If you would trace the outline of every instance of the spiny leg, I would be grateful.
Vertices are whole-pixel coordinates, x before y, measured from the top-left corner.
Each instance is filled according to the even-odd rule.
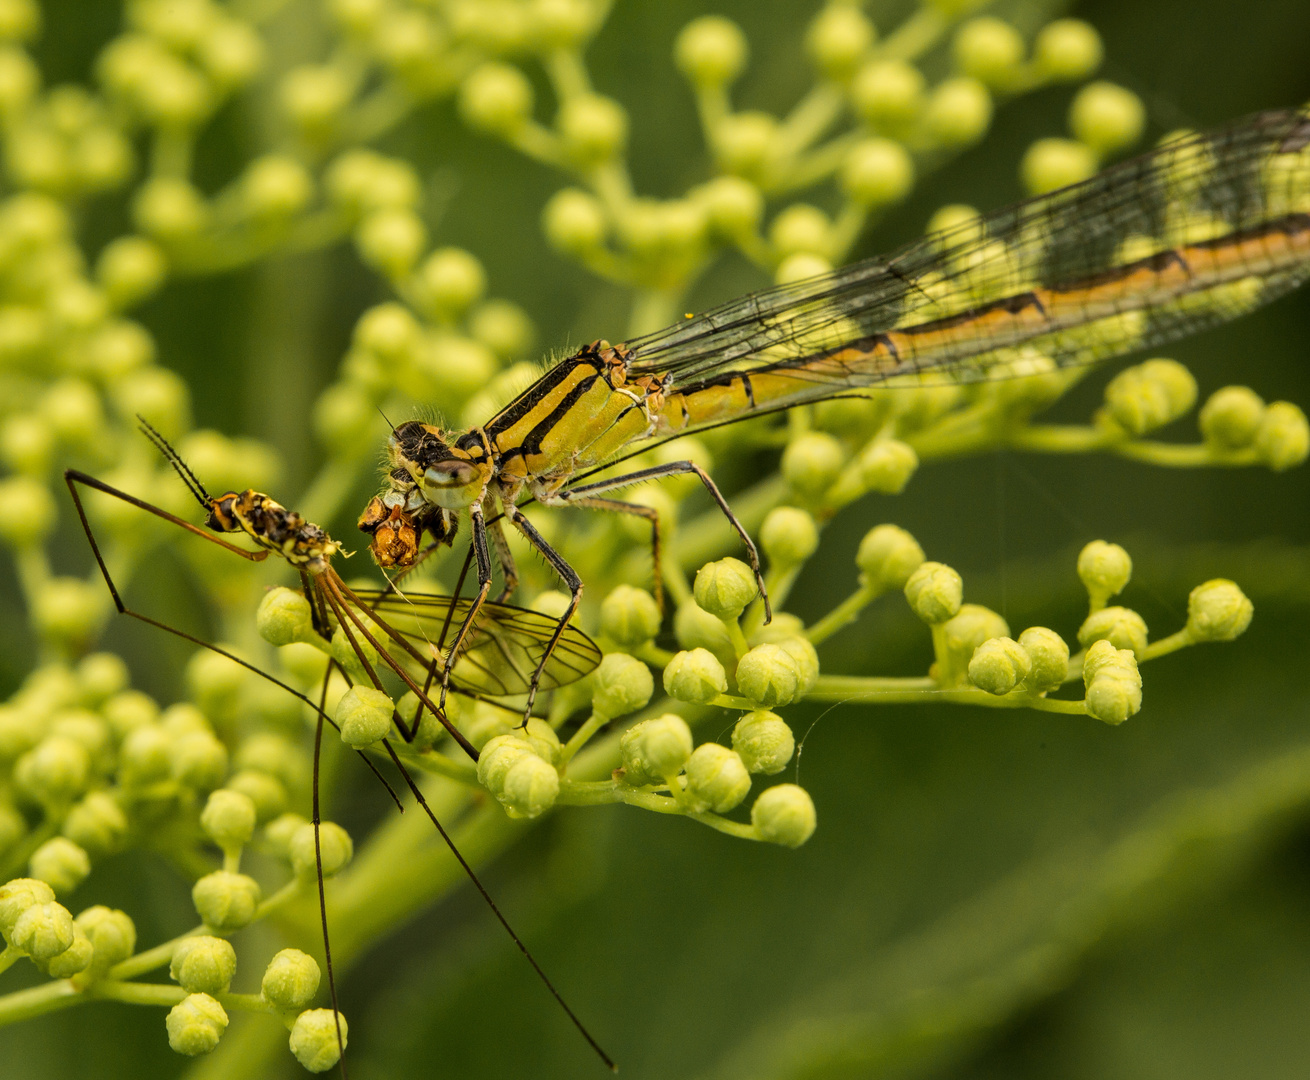
[[[579,496],[586,498],[644,481],[676,475],[693,474],[698,477],[725,517],[744,544],[764,607],[766,624],[772,620],[771,606],[762,573],[758,552],[754,542],[736,517],[727,501],[704,469],[690,461],[685,460],[667,463],[620,476],[560,491],[540,501],[545,505],[559,505],[576,504]]]
[[[503,585],[501,592],[495,597],[495,602],[504,603],[516,590],[519,579],[517,569],[499,518],[493,518],[487,525],[493,548],[502,571]]]
[[[555,504],[551,499],[541,500],[543,505],[559,505],[629,514],[645,518],[651,525],[651,545],[653,565],[652,593],[660,612],[664,612],[662,573],[662,544],[661,529],[658,512],[655,508],[620,500],[585,496],[580,498],[566,500],[561,504]]]
[[[478,592],[471,601],[446,655],[442,675],[440,705],[443,710],[449,690],[450,674],[456,660],[488,595],[492,582],[492,568],[482,504],[476,502],[470,509],[472,540],[472,550],[476,565],[478,581]]]

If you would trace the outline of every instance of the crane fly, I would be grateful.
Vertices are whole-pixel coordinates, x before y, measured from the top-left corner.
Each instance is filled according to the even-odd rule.
[[[317,715],[313,762],[313,821],[324,948],[340,1053],[345,1054],[331,960],[320,845],[319,766],[323,723],[337,724],[324,711],[328,679],[336,669],[350,682],[347,671],[330,658],[324,673],[323,697],[318,703],[244,659],[126,606],[111,576],[93,532],[78,489],[80,485],[124,501],[255,563],[277,554],[297,571],[310,608],[313,631],[327,643],[339,628],[375,688],[385,690],[372,654],[414,694],[419,704],[409,725],[396,710],[392,719],[405,741],[413,741],[426,708],[474,762],[479,753],[428,695],[438,674],[459,693],[498,705],[497,698],[526,694],[545,669],[544,687],[563,686],[589,674],[600,662],[600,649],[583,633],[572,626],[561,636],[554,618],[505,604],[489,604],[470,614],[478,621],[457,652],[443,653],[442,644],[455,618],[468,621],[470,600],[398,592],[393,582],[386,590],[351,589],[331,566],[332,557],[347,552],[320,527],[254,489],[212,496],[165,438],[141,417],[141,431],[157,447],[205,512],[204,529],[80,471],[65,469],[65,480],[97,564],[118,611],[219,654],[266,679],[308,704]],[[387,738],[380,742],[408,787],[486,903],[567,1016],[607,1067],[616,1067],[550,981],[457,848]],[[240,533],[258,545],[253,551],[223,539]],[[402,809],[399,799],[369,759],[356,750]]]
[[[546,653],[556,647],[581,597],[582,579],[524,516],[520,501],[640,514],[651,521],[659,590],[659,523],[654,509],[607,497],[607,493],[643,481],[679,474],[696,474],[745,545],[768,619],[770,612],[755,546],[710,477],[692,461],[675,461],[585,483],[579,482],[670,439],[809,403],[885,388],[988,381],[1034,370],[1014,363],[1021,355],[1055,369],[1082,365],[1161,343],[1230,319],[1293,289],[1310,274],[1310,112],[1290,110],[1258,114],[1211,133],[1180,137],[1078,184],[999,210],[910,244],[893,254],[753,294],[622,345],[597,341],[557,364],[486,423],[462,432],[414,421],[401,424],[389,436],[386,487],[359,519],[377,562],[384,567],[413,565],[425,535],[433,546],[452,543],[460,516],[469,515],[479,588],[450,647],[457,650],[490,591],[494,545],[508,592],[517,579],[495,514],[498,510],[549,563],[572,593]]]

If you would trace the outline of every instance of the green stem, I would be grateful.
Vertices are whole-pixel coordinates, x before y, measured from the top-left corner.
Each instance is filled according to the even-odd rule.
[[[811,643],[817,645],[855,620],[861,611],[881,594],[878,588],[865,585],[841,602],[806,631],[806,636]]]
[[[32,988],[0,996],[0,1026],[26,1020],[77,1004],[84,1000],[79,988],[70,979],[52,980],[52,981]]]
[[[562,774],[575,755],[611,718],[604,716],[593,711],[564,746],[561,750],[559,766]]]
[[[128,982],[108,979],[89,984],[85,991],[88,997],[130,1004],[158,1006],[171,1008],[185,999],[188,995],[186,990],[177,985]]]

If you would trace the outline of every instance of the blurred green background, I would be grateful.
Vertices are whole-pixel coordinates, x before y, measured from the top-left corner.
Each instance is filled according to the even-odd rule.
[[[1166,632],[1183,623],[1187,590],[1209,576],[1234,577],[1256,602],[1256,622],[1236,645],[1203,647],[1148,665],[1144,711],[1117,730],[1073,717],[987,710],[797,706],[787,716],[804,743],[798,777],[818,804],[820,831],[799,852],[742,843],[687,823],[623,809],[558,812],[487,872],[488,884],[557,983],[631,1079],[678,1077],[1209,1078],[1304,1078],[1310,1064],[1310,472],[1165,471],[1110,458],[1052,459],[1001,453],[923,469],[902,497],[869,497],[841,513],[795,591],[794,610],[809,621],[850,591],[859,536],[882,520],[910,528],[930,555],[963,572],[967,598],[1001,611],[1014,627],[1047,624],[1072,637],[1086,606],[1073,566],[1080,545],[1100,537],[1126,545],[1137,565],[1125,602]],[[356,969],[343,988],[352,1077],[589,1077],[603,1073],[478,901],[465,890],[400,930]],[[345,248],[214,279],[172,284],[139,315],[193,391],[198,424],[273,441],[290,462],[282,490],[291,505],[316,464],[307,413],[316,393],[330,381],[359,312],[386,294]],[[1107,0],[1068,7],[1105,36],[1108,77],[1143,95],[1156,133],[1180,125],[1201,127],[1310,98],[1310,7],[1301,0]],[[522,303],[537,322],[543,351],[623,331],[626,298],[550,251],[537,216],[558,179],[458,125],[448,104],[426,110],[386,145],[424,171],[436,240],[469,248],[485,262],[494,293]],[[588,57],[596,85],[631,109],[637,189],[663,195],[705,175],[690,97],[668,59],[675,32],[694,15],[722,11],[745,27],[754,57],[736,100],[780,111],[810,84],[795,42],[814,6],[792,0],[620,0]],[[193,1064],[167,1050],[161,1012],[98,1004],[0,1031],[0,1076],[172,1077]],[[988,209],[1020,197],[1016,161],[1033,138],[1061,132],[1071,90],[1052,88],[1000,109],[990,138],[930,179],[861,245],[867,256],[916,235],[938,204],[961,200]],[[1310,404],[1310,296],[1303,290],[1252,317],[1167,350],[1192,368],[1205,395],[1225,383],[1247,383],[1264,396]],[[146,944],[189,926],[185,885],[138,853],[98,867],[74,906],[103,902],[132,909]],[[928,640],[899,606],[880,604],[820,652],[826,673],[914,674],[928,662]],[[51,0],[37,53],[50,81],[85,79],[94,52],[121,20],[115,3]],[[258,117],[237,111],[207,143],[198,179],[225,179],[258,142]],[[169,694],[154,638],[118,627],[141,686]],[[745,265],[727,266],[700,287],[698,307],[766,283]],[[27,651],[12,588],[6,589],[3,642],[12,681]],[[1102,377],[1058,406],[1071,419],[1088,415]],[[70,533],[58,557],[83,570],[81,538]],[[1037,23],[1054,8],[1033,3],[1001,9]],[[185,610],[183,593],[151,598],[158,612]],[[875,22],[906,6],[872,6]]]

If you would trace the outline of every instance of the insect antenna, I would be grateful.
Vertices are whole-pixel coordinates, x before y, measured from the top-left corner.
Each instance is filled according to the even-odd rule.
[[[138,413],[139,429],[152,443],[172,466],[188,489],[202,507],[208,509],[213,501],[207,490],[167,440],[147,421]]]

